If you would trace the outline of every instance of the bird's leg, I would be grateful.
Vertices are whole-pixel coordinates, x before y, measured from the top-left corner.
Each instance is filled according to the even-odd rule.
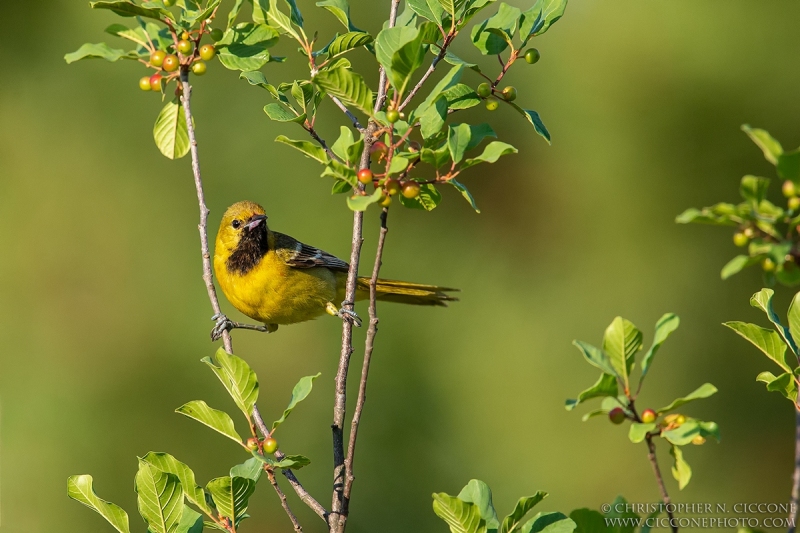
[[[273,332],[277,330],[277,325],[272,324],[266,325],[255,325],[236,322],[229,320],[226,315],[220,313],[212,316],[212,320],[216,320],[216,323],[211,332],[211,337],[212,341],[215,341],[222,337],[223,332],[227,330],[238,329],[246,329],[269,333]]]
[[[341,319],[353,323],[357,327],[361,327],[362,321],[360,317],[353,311],[344,308],[344,306],[349,304],[352,305],[352,302],[342,302],[342,308],[338,308],[331,302],[326,303],[326,312],[331,315],[341,318]]]

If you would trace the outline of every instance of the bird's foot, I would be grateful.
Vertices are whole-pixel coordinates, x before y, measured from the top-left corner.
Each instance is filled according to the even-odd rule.
[[[215,325],[211,331],[211,340],[216,341],[220,339],[225,331],[229,331],[234,328],[234,324],[225,314],[219,313],[211,317],[211,319],[216,321]]]
[[[326,311],[333,316],[339,317],[344,321],[348,322],[358,327],[362,327],[362,320],[355,312],[344,307],[346,305],[353,305],[353,302],[343,302],[341,308],[337,308],[333,303],[329,302],[326,306]]]

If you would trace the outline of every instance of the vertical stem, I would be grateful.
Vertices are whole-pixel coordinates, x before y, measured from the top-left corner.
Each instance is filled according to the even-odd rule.
[[[277,482],[273,469],[265,465],[264,469],[274,489],[278,495],[284,510],[292,523],[295,533],[303,533],[303,530],[294,514],[291,510],[289,506],[285,495]]]
[[[345,467],[344,435],[343,430],[346,414],[346,386],[351,356],[353,352],[352,341],[352,323],[346,319],[343,324],[340,358],[335,381],[334,419],[332,426],[334,467],[332,504],[329,520],[329,532],[334,533],[344,533],[346,525],[348,511],[344,493]],[[350,262],[346,285],[345,298],[342,307],[351,311],[354,307],[359,262],[362,244],[363,212],[354,212]],[[378,129],[378,124],[374,121],[370,120],[364,133],[364,145],[359,168],[368,168],[370,161],[370,150],[375,140],[374,136]],[[387,76],[382,66],[380,70],[378,91],[374,108],[376,112],[381,109],[385,101]],[[389,27],[394,27],[400,0],[392,0],[390,10]],[[359,183],[359,190],[363,191],[364,185]]]
[[[347,454],[345,461],[344,500],[343,514],[346,518],[349,505],[350,496],[354,479],[353,466],[358,430],[366,399],[367,384],[371,359],[374,348],[374,342],[378,329],[379,319],[377,315],[377,283],[382,263],[382,256],[388,229],[387,223],[388,209],[384,208],[381,214],[381,227],[372,275],[370,279],[369,328],[367,332],[364,357],[357,401],[351,424]]]
[[[796,522],[798,511],[798,504],[800,504],[800,404],[796,404],[796,425],[795,448],[795,466],[793,476],[793,480],[791,496],[791,502],[788,533],[795,533],[796,529]]]
[[[673,512],[670,510],[671,500],[667,492],[665,484],[657,461],[655,444],[654,444],[652,436],[647,435],[646,440],[648,448],[648,459],[649,459],[660,490],[663,502],[666,507],[666,512],[670,522],[670,526],[673,533],[677,533],[678,529],[677,525],[674,520]]]

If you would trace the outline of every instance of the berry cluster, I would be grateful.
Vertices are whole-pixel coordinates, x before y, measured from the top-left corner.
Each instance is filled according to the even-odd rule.
[[[478,85],[476,89],[478,96],[486,101],[485,106],[488,111],[496,111],[499,107],[499,101],[490,97],[495,97],[507,102],[511,102],[517,99],[517,92],[516,88],[512,86],[508,86],[499,91],[497,88],[500,78],[493,83],[484,82]],[[528,64],[534,64],[538,62],[541,56],[540,52],[536,48],[531,48],[524,53],[523,57]]]
[[[203,76],[207,70],[206,62],[212,60],[216,55],[216,47],[212,44],[199,45],[199,42],[204,34],[208,34],[216,42],[222,38],[223,33],[220,29],[206,30],[202,29],[196,32],[182,32],[180,36],[175,35],[175,43],[166,50],[155,49],[154,43],[149,60],[144,63],[149,67],[157,71],[153,75],[142,77],[139,81],[139,88],[143,91],[161,92],[169,82],[178,77],[180,68],[190,69],[194,75]]]

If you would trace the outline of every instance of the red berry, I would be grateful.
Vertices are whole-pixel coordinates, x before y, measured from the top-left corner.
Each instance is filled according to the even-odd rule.
[[[256,438],[248,438],[246,442],[246,447],[251,451],[257,451],[258,449],[258,439]]]
[[[373,179],[373,174],[371,170],[367,168],[364,168],[359,171],[357,175],[358,179],[362,184],[367,184],[372,183]]]
[[[657,416],[656,412],[652,409],[646,409],[642,412],[641,419],[643,423],[651,423],[655,421],[657,417]]]
[[[394,179],[388,179],[385,184],[385,189],[389,195],[394,195],[400,192],[400,182]]]
[[[167,72],[174,72],[179,68],[180,64],[178,57],[174,54],[170,54],[165,57],[163,61],[162,68]]]
[[[162,88],[162,76],[157,73],[149,77],[149,81],[152,91],[161,92]]]
[[[615,407],[608,413],[609,419],[613,424],[618,425],[623,423],[626,418],[626,415],[623,409],[619,407]]]

